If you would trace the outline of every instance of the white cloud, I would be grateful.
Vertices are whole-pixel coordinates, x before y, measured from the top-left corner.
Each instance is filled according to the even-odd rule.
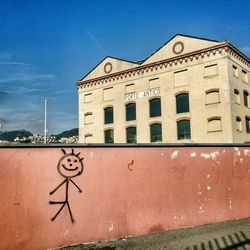
[[[0,60],[0,65],[19,65],[26,66],[30,66],[30,64],[22,62],[3,62],[5,61],[1,62]]]

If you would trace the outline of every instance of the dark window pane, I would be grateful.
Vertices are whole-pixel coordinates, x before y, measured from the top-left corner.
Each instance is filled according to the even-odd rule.
[[[189,112],[189,95],[185,93],[183,94],[179,94],[181,95],[176,96],[176,107],[177,113]]]
[[[109,107],[105,109],[104,110],[104,124],[108,124],[113,123],[113,107]]]
[[[113,130],[111,129],[107,130],[104,131],[105,135],[105,143],[114,143],[114,139]]]
[[[137,142],[136,137],[136,127],[129,127],[126,129],[127,135],[127,143],[135,143]]]
[[[246,117],[245,119],[246,127],[246,132],[249,133],[250,133],[250,118]]]
[[[244,91],[244,106],[248,107],[248,96],[249,96],[248,92]]]
[[[161,142],[162,140],[162,129],[161,124],[153,124],[150,126],[151,142]]]
[[[150,117],[154,117],[161,116],[161,100],[158,98],[154,99],[153,98],[150,102]]]
[[[182,120],[178,122],[177,121],[177,126],[178,140],[187,139],[191,139],[190,122],[189,120]]]
[[[136,120],[136,104],[134,103],[129,103],[131,104],[127,104],[126,107],[126,121]]]

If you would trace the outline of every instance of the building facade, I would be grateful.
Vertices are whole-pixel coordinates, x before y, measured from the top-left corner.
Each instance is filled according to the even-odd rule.
[[[133,62],[108,56],[103,60],[91,71],[77,83],[79,98],[79,142],[84,143],[149,143],[153,142],[172,143],[185,142],[200,143],[250,143],[250,85],[249,81],[250,59],[227,41],[218,41],[177,34],[146,59],[138,62]]]

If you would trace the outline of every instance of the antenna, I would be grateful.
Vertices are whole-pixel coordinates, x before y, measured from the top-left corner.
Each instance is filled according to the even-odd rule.
[[[47,131],[48,133],[47,126],[47,99],[45,99],[45,110],[44,125],[44,142],[46,145]]]

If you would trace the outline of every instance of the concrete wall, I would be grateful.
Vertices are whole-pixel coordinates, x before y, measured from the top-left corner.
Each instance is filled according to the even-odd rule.
[[[211,147],[180,146],[172,147],[163,146],[159,147],[75,147],[72,156],[72,148],[64,147],[65,152],[59,147],[23,148],[0,148],[0,186],[1,194],[0,219],[1,223],[0,238],[0,249],[43,249],[78,243],[112,239],[120,237],[141,235],[154,232],[242,218],[250,216],[250,147],[215,146]],[[49,204],[49,201],[65,201],[66,189],[66,182],[52,194],[49,194],[68,176],[72,176],[79,173],[76,177],[69,178],[68,195],[68,200],[75,222],[72,223],[67,204],[60,212],[53,222],[51,219],[63,204]],[[81,161],[85,167],[81,173]],[[75,185],[71,180],[82,190],[81,194]],[[62,169],[62,165],[66,166],[69,170]]]

